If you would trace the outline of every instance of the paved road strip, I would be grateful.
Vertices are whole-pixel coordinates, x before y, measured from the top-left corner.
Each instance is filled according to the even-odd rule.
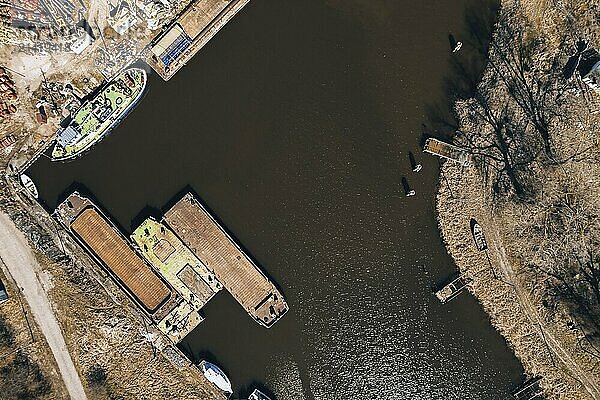
[[[32,315],[46,339],[57,363],[61,375],[71,399],[76,400],[83,400],[87,399],[82,383],[67,349],[65,341],[58,323],[55,317],[47,295],[37,275],[41,268],[34,255],[25,236],[17,228],[7,215],[0,213],[0,256],[20,289],[30,307]]]

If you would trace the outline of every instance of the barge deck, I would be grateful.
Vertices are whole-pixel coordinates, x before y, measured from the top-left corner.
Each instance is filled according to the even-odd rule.
[[[260,324],[269,328],[287,312],[288,307],[281,293],[242,249],[234,241],[196,198],[191,193],[187,193],[167,211],[163,219],[175,233],[216,277],[246,311],[251,316]]]
[[[140,252],[153,267],[188,301],[199,311],[223,286],[208,269],[185,245],[174,233],[170,228],[151,217],[143,222],[132,234],[131,238]]]
[[[178,293],[168,281],[151,268],[129,243],[119,230],[101,210],[89,199],[75,191],[55,209],[54,215],[65,228],[74,237],[99,265],[105,269],[121,289],[155,322],[157,326],[172,342],[177,343],[203,320],[197,312],[197,308],[189,301]]]

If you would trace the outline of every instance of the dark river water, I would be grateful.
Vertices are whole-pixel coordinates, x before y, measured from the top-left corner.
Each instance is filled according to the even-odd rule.
[[[146,95],[134,112],[87,156],[73,162],[55,164],[42,157],[28,172],[37,184],[44,203],[51,210],[74,182],[84,185],[128,233],[149,207],[159,209],[188,185],[194,189],[281,288],[292,310],[269,331],[254,323],[228,293],[220,292],[205,308],[206,320],[182,343],[182,349],[217,362],[228,373],[239,397],[245,396],[249,387],[259,384],[280,399],[504,399],[521,380],[522,367],[473,297],[466,293],[444,306],[435,297],[431,288],[456,270],[440,239],[435,216],[434,198],[438,179],[438,160],[419,151],[422,136],[447,106],[446,80],[452,79],[452,58],[475,66],[473,42],[466,15],[486,14],[494,3],[480,0],[335,0],[310,1],[254,0],[167,84],[152,74]],[[465,43],[461,51],[451,55],[447,39],[450,32]],[[407,152],[413,151],[424,170],[412,173]],[[405,198],[400,181],[405,176],[417,195]]]

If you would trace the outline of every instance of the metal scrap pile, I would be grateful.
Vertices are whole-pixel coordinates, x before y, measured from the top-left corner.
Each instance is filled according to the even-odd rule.
[[[8,2],[2,2],[0,9],[0,42],[18,46],[25,51],[46,54],[58,51],[71,51],[71,45],[81,37],[80,29],[77,24],[81,19],[84,11],[83,6],[77,6],[69,0],[12,0]]]
[[[17,109],[13,101],[17,99],[16,89],[15,91],[14,85],[10,78],[7,74],[4,68],[0,68],[0,118],[5,118],[16,112]]]
[[[76,23],[75,18],[77,18],[76,13],[78,10],[72,2],[68,0],[40,0],[46,10],[48,15],[52,20],[55,25],[60,28],[73,26]]]

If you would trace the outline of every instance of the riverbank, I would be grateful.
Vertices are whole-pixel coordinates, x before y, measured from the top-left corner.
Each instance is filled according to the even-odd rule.
[[[0,380],[0,391],[2,399],[15,400],[19,398],[38,399],[57,399],[68,398],[68,393],[64,385],[60,372],[46,340],[34,318],[27,302],[23,301],[19,292],[19,288],[8,274],[5,263],[0,258],[0,277],[6,288],[9,298],[0,305],[0,371],[4,371]]]
[[[37,273],[59,323],[69,353],[89,398],[171,398],[190,399],[223,398],[222,394],[217,391],[191,363],[176,367],[152,344],[160,338],[136,307],[117,288],[107,275],[63,234],[61,234],[54,223],[38,204],[34,204],[25,193],[17,194],[10,176],[0,180],[0,209],[9,215],[31,244],[39,265]],[[40,362],[53,380],[53,386],[62,391],[59,376],[46,365],[56,364],[47,348],[42,347],[44,357],[40,357]],[[13,289],[10,294],[17,300],[22,295]],[[71,257],[65,257],[66,249]],[[54,391],[48,395],[58,394]]]
[[[504,241],[509,240],[498,227],[500,210],[493,211],[493,206],[488,198],[482,194],[483,181],[474,169],[465,169],[450,163],[444,163],[441,172],[443,176],[437,199],[438,218],[442,237],[449,253],[462,273],[471,276],[474,280],[469,289],[477,298],[491,318],[491,322],[506,339],[529,375],[543,377],[541,384],[548,399],[594,399],[579,380],[598,381],[598,365],[578,348],[578,339],[576,333],[557,323],[562,319],[555,315],[552,322],[548,320],[548,311],[544,309],[539,300],[529,294],[522,287],[527,284],[510,272],[510,262],[506,257]],[[470,218],[476,219],[482,225],[488,244],[489,263],[485,252],[480,252],[476,249],[470,229]],[[588,375],[588,379],[583,379],[582,375]]]
[[[542,377],[541,384],[547,399],[600,399],[600,354],[597,349],[598,332],[594,316],[599,310],[594,290],[598,265],[593,250],[597,243],[599,228],[595,217],[599,211],[596,197],[600,190],[597,148],[594,133],[600,121],[597,111],[597,95],[574,77],[571,81],[561,78],[561,69],[573,51],[572,37],[588,38],[591,47],[597,44],[599,30],[586,16],[593,14],[593,5],[575,1],[568,10],[545,4],[523,5],[508,0],[503,2],[500,23],[493,39],[490,62],[474,97],[456,104],[460,133],[454,141],[469,150],[475,159],[475,168],[463,168],[450,162],[443,164],[437,200],[437,208],[440,231],[447,249],[461,272],[475,279],[469,287],[491,318],[492,323],[506,339],[529,375]],[[472,217],[483,227],[488,244],[487,254],[476,249],[470,227]],[[519,97],[519,91],[529,93],[531,97]],[[515,53],[524,57],[512,59]]]

